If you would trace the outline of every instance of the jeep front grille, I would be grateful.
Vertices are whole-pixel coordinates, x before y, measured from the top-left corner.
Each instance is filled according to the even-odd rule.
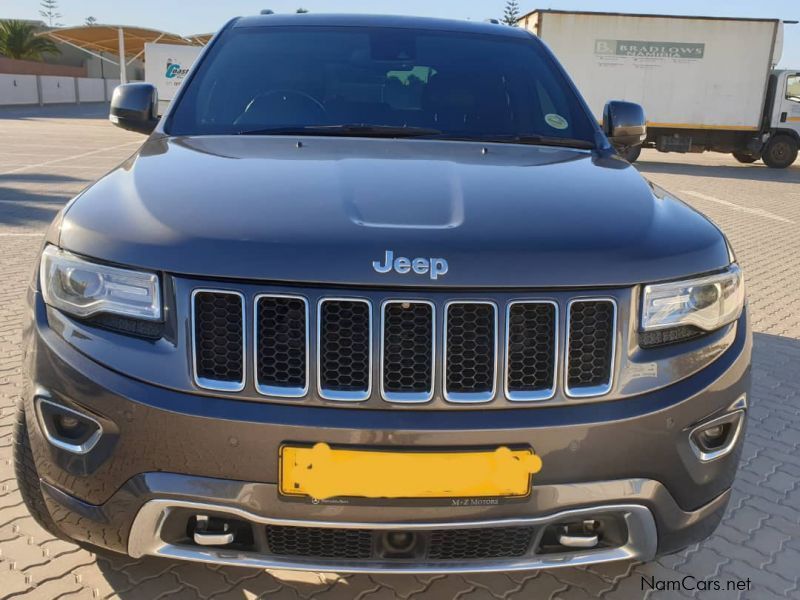
[[[255,304],[255,330],[254,334],[256,387],[259,393],[287,397],[301,397],[308,392],[308,303],[306,299],[298,296],[266,295],[258,295]]]
[[[578,397],[601,395],[609,391],[612,384],[616,328],[616,303],[610,299],[579,299],[570,302],[568,312],[568,348],[566,360],[566,391],[569,396]]]
[[[372,334],[371,304],[368,300],[339,298],[326,298],[319,302],[318,345],[319,391],[321,396],[328,399],[358,401],[367,399],[371,392]]]
[[[425,301],[397,301],[385,301],[382,311],[381,372],[382,382],[381,393],[386,400],[399,402],[426,402],[432,398],[434,391],[435,324],[433,303]]]
[[[219,290],[195,290],[193,294],[192,315],[192,328],[194,337],[193,356],[195,380],[200,387],[223,391],[242,391],[245,382],[244,371],[245,339],[244,325],[244,296],[238,292]]]
[[[492,302],[452,302],[447,305],[445,319],[445,360],[444,364],[445,378],[444,392],[446,399],[452,402],[488,402],[494,397],[496,381],[497,335],[497,309]]]
[[[550,399],[555,393],[557,370],[558,320],[558,309],[555,302],[513,302],[508,304],[506,323],[506,395],[509,400],[529,401]]]
[[[562,293],[557,299],[461,300],[407,298],[366,293],[364,298],[327,296],[303,290],[303,294],[238,292],[229,290],[198,289],[192,292],[191,317],[193,376],[198,387],[225,392],[240,392],[247,387],[264,396],[279,398],[315,398],[333,401],[365,401],[379,395],[386,403],[422,403],[430,401],[457,403],[480,403],[502,398],[514,402],[533,402],[551,399],[561,390],[566,397],[581,398],[605,395],[612,389],[617,328],[617,306],[615,298],[564,298]]]

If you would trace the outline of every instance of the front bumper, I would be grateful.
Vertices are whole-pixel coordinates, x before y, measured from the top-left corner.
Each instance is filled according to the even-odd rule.
[[[691,449],[687,436],[696,424],[726,413],[748,391],[751,341],[746,313],[739,321],[735,341],[723,355],[698,373],[661,391],[628,399],[570,406],[477,411],[391,411],[309,407],[209,398],[144,384],[101,366],[70,346],[48,326],[45,310],[37,297],[26,339],[26,408],[31,442],[45,498],[58,526],[72,538],[120,552],[145,553],[236,564],[349,571],[388,570],[407,572],[533,568],[546,565],[534,559],[462,565],[323,563],[250,555],[233,559],[228,552],[194,549],[195,553],[161,542],[146,520],[134,521],[147,505],[170,509],[170,502],[193,503],[222,512],[238,511],[258,527],[271,521],[359,527],[392,528],[475,526],[524,521],[536,526],[547,524],[563,512],[617,510],[651,515],[640,519],[643,537],[610,553],[578,552],[557,561],[561,566],[629,557],[645,560],[680,548],[708,536],[722,517],[739,460],[741,436],[734,451],[716,460],[702,463]],[[411,447],[482,447],[529,444],[544,461],[529,498],[503,503],[459,502],[338,504],[285,501],[277,492],[278,448],[287,441],[347,445]],[[102,424],[104,435],[91,451],[79,456],[48,443],[35,417],[34,398],[37,394],[90,415]]]

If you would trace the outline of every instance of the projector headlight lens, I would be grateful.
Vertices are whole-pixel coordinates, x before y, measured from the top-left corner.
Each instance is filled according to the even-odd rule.
[[[42,255],[40,273],[41,290],[46,304],[77,317],[88,317],[101,313],[115,314],[140,319],[155,321],[162,319],[159,279],[156,274],[123,269],[90,262],[53,246],[47,246]]]
[[[745,296],[743,275],[737,264],[731,264],[724,272],[695,279],[644,286],[641,326],[643,331],[652,331],[683,326],[694,326],[705,331],[712,331],[738,319],[743,309]]]

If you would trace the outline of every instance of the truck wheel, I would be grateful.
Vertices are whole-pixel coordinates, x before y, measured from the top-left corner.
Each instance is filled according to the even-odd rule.
[[[785,168],[793,164],[797,157],[798,153],[798,144],[796,140],[787,135],[777,135],[769,140],[764,150],[762,158],[765,164],[771,168]]]
[[[733,156],[738,162],[746,164],[750,164],[755,162],[759,159],[757,157],[739,152],[733,152]]]
[[[641,152],[641,146],[633,146],[628,148],[623,152],[621,153],[622,157],[630,163],[634,163],[639,157]]]
[[[34,520],[48,533],[60,539],[70,541],[58,528],[52,518],[46,506],[39,483],[39,477],[34,462],[33,455],[29,440],[25,413],[22,402],[17,402],[16,419],[14,424],[13,439],[14,468],[19,491],[25,505]]]

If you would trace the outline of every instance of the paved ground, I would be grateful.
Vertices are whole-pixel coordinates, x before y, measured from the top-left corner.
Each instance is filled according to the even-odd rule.
[[[787,171],[772,171],[761,165],[744,166],[723,155],[672,156],[645,151],[640,167],[651,179],[678,194],[714,219],[729,234],[746,274],[756,330],[751,420],[742,464],[727,517],[714,536],[702,544],[650,564],[625,562],[599,568],[481,576],[425,577],[274,573],[193,565],[161,560],[101,559],[45,534],[26,512],[18,493],[11,462],[11,434],[14,402],[19,393],[21,299],[45,228],[62,203],[133,151],[142,137],[116,129],[100,118],[98,108],[83,107],[64,118],[64,109],[0,111],[0,275],[4,284],[0,290],[0,595],[6,598],[256,598],[450,599],[509,598],[520,599],[643,598],[643,576],[665,581],[692,575],[696,580],[751,581],[751,590],[737,594],[744,599],[800,598],[800,374],[800,164]],[[657,592],[652,597],[733,598],[736,592]]]

